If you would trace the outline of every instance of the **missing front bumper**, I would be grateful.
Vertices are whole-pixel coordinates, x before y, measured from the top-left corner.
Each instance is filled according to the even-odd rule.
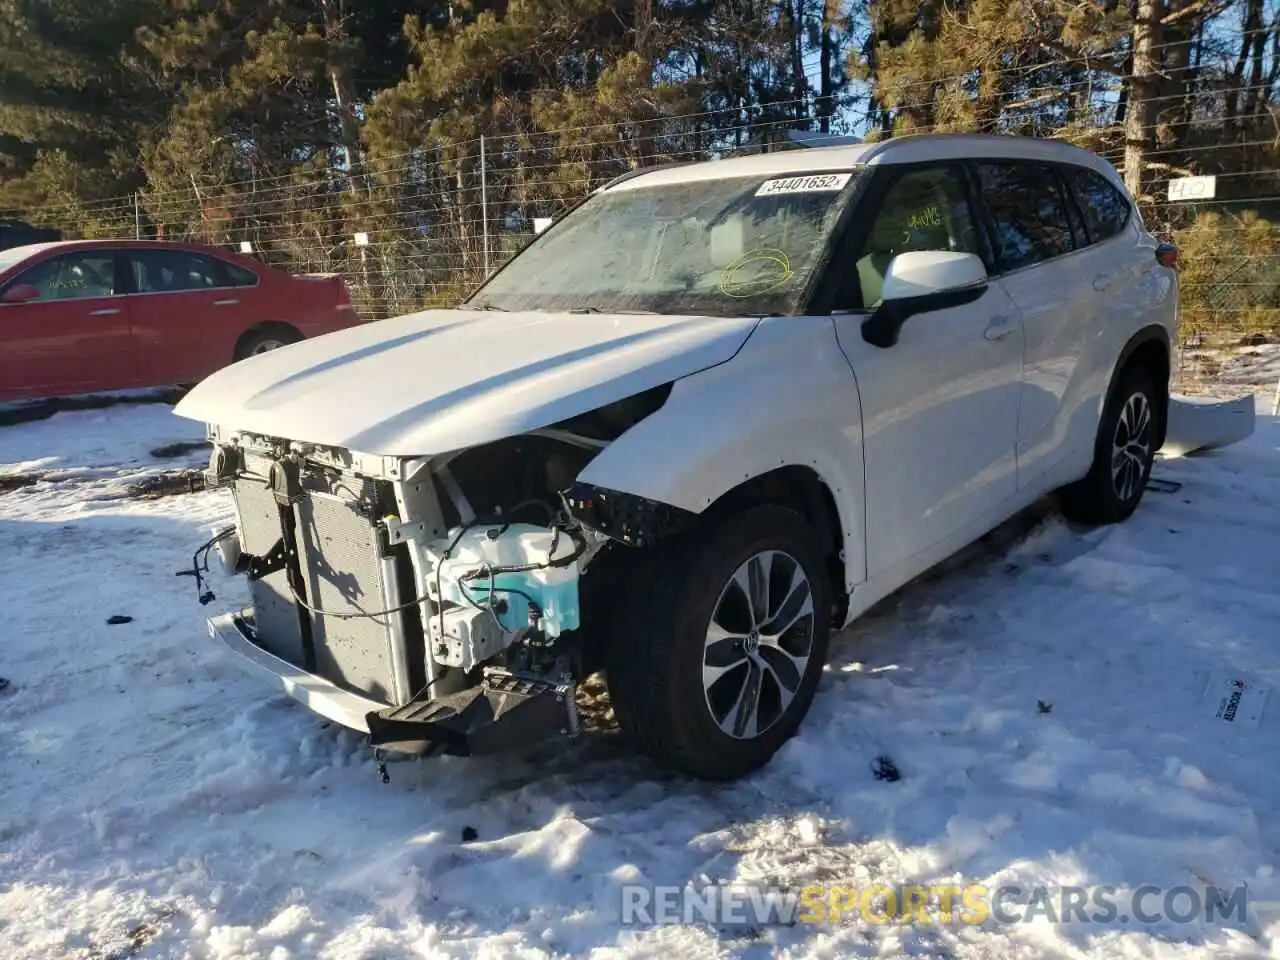
[[[409,756],[438,752],[459,756],[481,756],[522,749],[558,735],[576,735],[578,723],[572,683],[553,683],[499,674],[489,676],[478,686],[432,699],[416,700],[399,707],[369,699],[341,688],[266,651],[254,641],[250,611],[224,613],[207,621],[210,635],[232,652],[242,669],[261,678],[317,714],[350,729],[370,735],[370,743],[384,751]]]

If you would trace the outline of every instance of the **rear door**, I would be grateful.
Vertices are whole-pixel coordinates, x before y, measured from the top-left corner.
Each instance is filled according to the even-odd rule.
[[[130,259],[135,292],[130,299],[134,327],[139,345],[139,361],[148,380],[155,383],[196,382],[231,361],[235,335],[229,331],[240,326],[237,321],[242,309],[242,292],[233,286],[221,262],[212,256],[179,248],[154,247],[130,250]]]
[[[128,300],[123,295],[126,265],[122,255],[108,248],[75,251],[41,258],[6,282],[0,292],[24,284],[39,290],[39,297],[23,303],[0,303],[0,400],[126,389],[142,385],[136,361]]]
[[[1087,266],[1080,252],[1086,244],[1078,212],[1070,205],[1058,166],[1033,160],[975,160],[973,164],[993,236],[994,269],[1020,310],[1025,329],[1026,345],[1018,428],[1018,472],[1020,489],[1052,482],[1073,446],[1091,447],[1097,418],[1075,416],[1088,372],[1081,364],[1087,333],[1095,326],[1097,306]]]

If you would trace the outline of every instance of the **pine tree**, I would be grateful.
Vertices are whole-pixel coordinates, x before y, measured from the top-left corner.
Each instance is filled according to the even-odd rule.
[[[160,0],[3,0],[0,4],[0,206],[29,212],[50,205],[125,193],[143,184],[144,176],[138,161],[138,145],[163,115],[164,104],[148,77],[130,69],[129,60],[136,25],[157,18]]]

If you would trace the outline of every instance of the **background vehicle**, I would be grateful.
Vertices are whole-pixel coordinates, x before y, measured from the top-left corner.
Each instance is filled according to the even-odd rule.
[[[310,337],[358,324],[345,283],[337,276],[292,276],[235,253],[192,245],[141,241],[69,241],[18,247],[0,252],[0,400],[14,400],[195,382],[235,360]]]
[[[51,229],[37,228],[18,220],[8,219],[0,219],[0,250],[10,249],[18,246],[59,241],[62,237],[60,231]]]
[[[215,447],[207,479],[233,490],[239,522],[209,544],[250,581],[254,606],[210,619],[210,632],[283,690],[388,750],[486,752],[575,727],[574,684],[603,666],[621,727],[659,762],[705,778],[736,778],[765,764],[803,720],[820,680],[830,632],[1043,495],[1056,491],[1070,517],[1089,524],[1122,521],[1136,509],[1164,434],[1178,302],[1176,251],[1151,237],[1113,167],[1066,144],[1002,137],[924,136],[643,171],[614,181],[536,239],[458,311],[431,311],[341,333],[231,367],[197,386],[175,412],[208,423]]]

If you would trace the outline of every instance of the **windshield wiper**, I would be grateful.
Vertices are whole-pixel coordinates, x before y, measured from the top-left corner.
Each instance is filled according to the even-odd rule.
[[[501,312],[509,312],[504,308],[496,306],[491,303],[486,302],[478,304],[462,304],[463,308],[470,309],[490,311]]]

